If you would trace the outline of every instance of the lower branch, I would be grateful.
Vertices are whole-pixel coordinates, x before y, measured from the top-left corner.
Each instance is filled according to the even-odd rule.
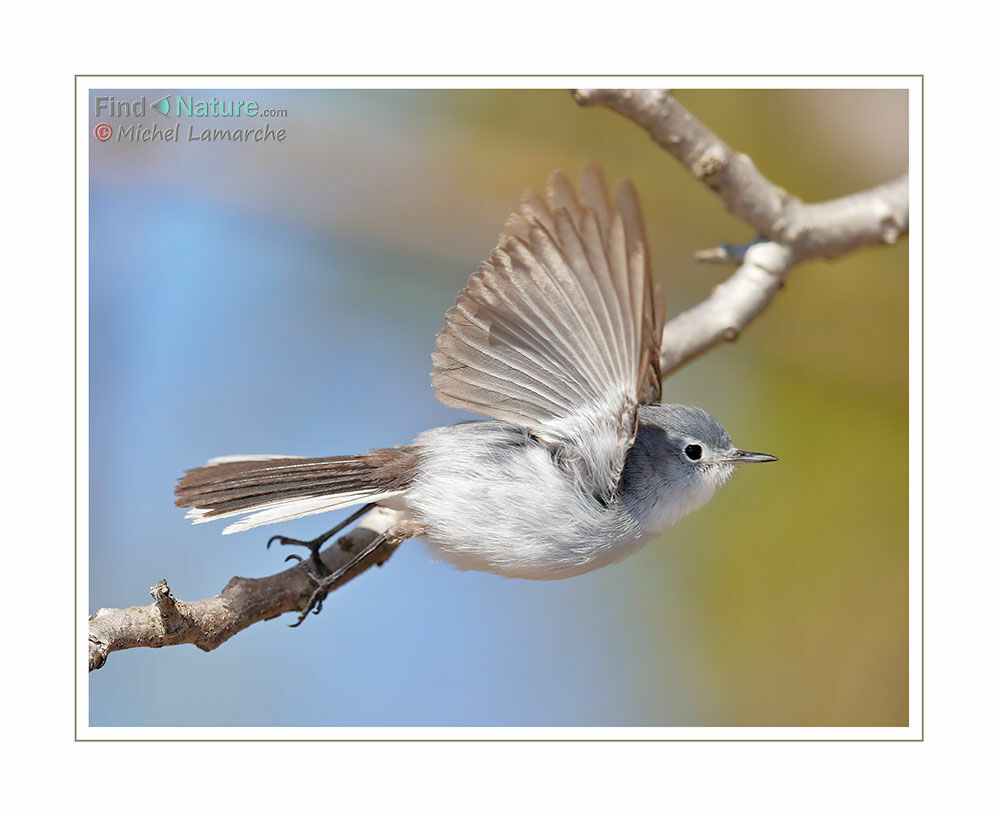
[[[308,575],[308,560],[273,576],[256,579],[233,577],[218,596],[194,602],[184,602],[175,598],[164,579],[151,588],[153,604],[121,609],[102,608],[89,619],[89,667],[90,671],[103,667],[110,652],[137,647],[160,647],[178,644],[193,644],[205,651],[211,651],[243,629],[259,621],[276,617],[282,613],[303,610],[315,587]],[[358,550],[370,543],[399,519],[396,512],[380,507],[374,509],[359,522],[358,526],[320,554],[322,561],[331,572],[345,565]],[[393,554],[399,542],[388,541],[374,551],[371,556],[346,573],[331,590],[335,589],[376,564],[382,564]]]

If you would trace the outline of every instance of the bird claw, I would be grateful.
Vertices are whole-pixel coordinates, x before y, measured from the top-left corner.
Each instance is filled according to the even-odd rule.
[[[312,540],[306,541],[291,538],[281,535],[274,535],[269,538],[266,546],[268,550],[275,541],[282,545],[293,545],[305,547],[310,551],[309,561],[314,569],[306,571],[315,588],[298,620],[287,626],[298,627],[310,612],[317,615],[322,611],[323,603],[331,586],[360,561],[376,549],[386,538],[385,533],[379,536],[345,565],[331,573],[319,556],[320,549],[332,536],[376,507],[374,503],[368,503],[330,530]],[[294,560],[301,564],[307,560],[296,554],[289,554],[284,561]]]
[[[320,548],[334,535],[348,525],[352,523],[375,507],[374,503],[368,503],[332,529],[311,540],[300,540],[277,534],[270,537],[265,545],[268,550],[276,540],[281,546],[292,545],[306,547],[310,552],[310,559],[316,571],[321,575],[328,575],[329,571],[319,557]],[[305,560],[301,557],[294,556],[300,562]],[[293,557],[289,556],[284,561],[288,561]]]
[[[329,572],[319,557],[320,549],[329,536],[324,535],[309,541],[294,539],[281,535],[271,536],[266,545],[267,549],[276,541],[283,546],[292,545],[306,547],[310,552],[310,560],[315,570],[324,575]],[[284,562],[294,560],[300,563],[306,560],[297,554],[291,554],[284,558]]]
[[[322,611],[324,601],[327,597],[330,588],[356,566],[377,550],[388,537],[386,533],[382,533],[374,538],[371,542],[355,555],[346,563],[332,572],[325,568],[321,576],[307,570],[308,576],[315,588],[297,621],[289,626],[296,627],[302,623],[310,612],[317,615]]]
[[[287,625],[290,627],[298,627],[306,618],[310,613],[317,615],[322,611],[324,602],[328,593],[327,589],[332,582],[329,577],[320,578],[309,571],[308,575],[311,580],[316,584],[316,588],[310,597],[308,602],[295,623]]]

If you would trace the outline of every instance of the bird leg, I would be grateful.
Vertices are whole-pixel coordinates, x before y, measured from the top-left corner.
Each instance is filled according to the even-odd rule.
[[[282,545],[291,545],[307,547],[310,551],[310,560],[314,569],[319,576],[328,576],[329,571],[318,555],[321,548],[329,538],[357,520],[375,507],[375,503],[368,503],[336,526],[317,537],[309,541],[295,539],[279,535],[272,536],[268,541],[266,546],[268,550],[273,542],[277,541]],[[290,554],[284,561],[296,560],[300,562],[305,560],[296,554]]]
[[[377,536],[346,563],[333,572],[328,571],[323,564],[324,575],[317,575],[308,571],[309,578],[316,586],[298,620],[290,627],[297,627],[302,623],[310,612],[317,615],[321,612],[324,601],[328,594],[330,588],[353,568],[362,562],[386,542],[395,547],[408,538],[423,535],[426,527],[418,523],[404,520],[393,525],[386,531]]]

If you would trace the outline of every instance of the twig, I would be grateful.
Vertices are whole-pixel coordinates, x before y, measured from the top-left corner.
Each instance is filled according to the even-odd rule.
[[[793,251],[777,242],[766,241],[752,244],[745,249],[742,262],[734,274],[716,287],[708,298],[667,322],[664,331],[660,357],[660,366],[664,377],[721,343],[735,341],[747,325],[769,305],[781,287],[794,262]]]
[[[729,264],[740,264],[744,262],[747,251],[755,245],[768,242],[761,235],[750,242],[740,245],[733,245],[724,242],[714,248],[695,251],[695,260],[702,263]]]

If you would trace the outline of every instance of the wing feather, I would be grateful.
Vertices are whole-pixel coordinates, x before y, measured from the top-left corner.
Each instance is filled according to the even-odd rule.
[[[600,169],[593,164],[582,173],[578,195],[565,173],[556,170],[549,181],[545,199],[529,191],[523,198],[518,212],[511,215],[491,257],[480,265],[445,316],[444,327],[438,335],[432,377],[435,393],[442,402],[519,425],[553,448],[585,489],[604,501],[615,495],[626,457],[636,435],[638,404],[659,401],[659,350],[664,314],[651,278],[647,241],[637,194],[629,181],[619,185],[612,204]]]

